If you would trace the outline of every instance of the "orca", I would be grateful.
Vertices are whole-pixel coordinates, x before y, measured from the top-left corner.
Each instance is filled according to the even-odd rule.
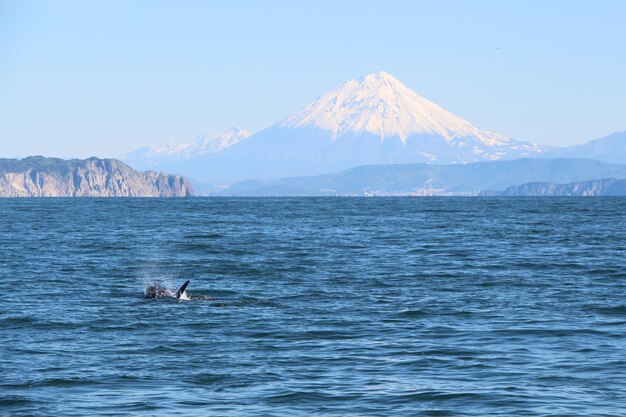
[[[175,294],[167,288],[159,284],[154,284],[149,286],[145,291],[145,298],[150,299],[162,297],[174,297],[177,299],[187,299],[185,291],[190,282],[188,279],[178,290]]]
[[[181,297],[185,296],[187,299],[185,291],[190,282],[188,279],[179,289],[176,293],[175,295],[177,299],[181,299]]]

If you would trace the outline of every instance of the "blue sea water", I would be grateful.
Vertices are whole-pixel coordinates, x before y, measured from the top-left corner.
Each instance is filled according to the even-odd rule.
[[[17,416],[309,416],[626,416],[626,198],[469,198],[85,199],[1,199],[0,209],[0,415]],[[174,289],[189,278],[188,301],[143,298],[145,287],[154,281]]]

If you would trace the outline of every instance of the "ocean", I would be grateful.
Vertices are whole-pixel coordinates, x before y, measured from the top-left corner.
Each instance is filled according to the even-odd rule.
[[[0,416],[626,416],[626,198],[424,198],[376,198],[0,199]],[[168,297],[144,299],[145,288],[155,283],[175,290],[188,279],[187,301]]]

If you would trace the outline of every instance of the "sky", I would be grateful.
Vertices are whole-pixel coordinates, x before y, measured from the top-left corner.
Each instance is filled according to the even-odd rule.
[[[582,143],[626,128],[626,1],[367,1],[157,1],[122,0],[59,1],[0,0],[0,158],[39,155],[66,157],[115,157],[142,146],[170,141],[187,142],[206,132],[221,132],[236,126],[255,132],[275,123],[345,81],[384,69],[419,94],[484,129],[544,145],[565,146]]]

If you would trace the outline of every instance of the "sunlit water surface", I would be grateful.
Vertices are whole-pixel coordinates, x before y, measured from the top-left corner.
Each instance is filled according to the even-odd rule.
[[[109,416],[240,415],[289,416],[306,415],[367,416],[625,416],[626,406],[626,199],[614,198],[391,198],[290,198],[281,199],[1,199],[0,208],[0,416]],[[189,278],[188,301],[165,297],[152,300],[143,299],[145,286],[155,282],[175,290]]]

